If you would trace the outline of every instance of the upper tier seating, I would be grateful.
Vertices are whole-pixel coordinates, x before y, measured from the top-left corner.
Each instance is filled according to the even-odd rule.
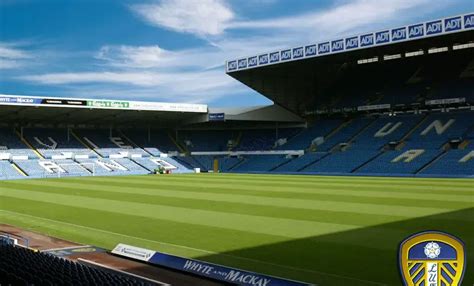
[[[13,156],[24,156],[30,158],[34,158],[38,159],[38,156],[20,140],[19,136],[13,131],[13,129],[0,128],[0,154],[5,153],[9,154]]]
[[[40,129],[24,129],[24,137],[31,145],[39,151],[44,158],[49,159],[53,158],[53,156],[58,156],[65,155],[69,158],[72,158],[72,155],[86,155],[90,157],[96,157],[97,155],[83,145],[70,133],[68,139],[68,130],[64,129],[58,129],[42,128]]]
[[[467,130],[474,125],[474,112],[450,112],[448,113],[436,113],[429,115],[407,140],[404,149],[438,149],[442,147],[442,145],[453,139],[462,139]]]
[[[148,156],[151,155],[144,150],[136,147],[123,136],[113,133],[111,137],[107,131],[101,130],[81,130],[83,129],[75,131],[82,140],[92,148],[99,154],[103,157],[108,158],[116,158],[122,156],[128,157],[126,156],[130,155]]]
[[[327,135],[332,131],[338,127],[343,121],[339,119],[328,119],[324,120],[317,121],[314,125],[303,130],[292,138],[287,141],[287,143],[280,146],[276,149],[285,150],[304,150],[308,148],[313,140],[319,137],[323,137]]]
[[[394,141],[397,142],[401,140],[411,129],[413,129],[422,118],[421,116],[411,115],[403,115],[401,116],[384,116],[377,119],[354,139],[351,143],[351,149],[354,150],[364,149],[375,150],[379,150],[387,144]]]
[[[326,139],[321,145],[317,146],[316,151],[328,151],[332,149],[336,145],[340,143],[344,143],[349,141],[353,137],[361,131],[373,121],[373,119],[364,117],[360,117],[352,120],[339,130]]]
[[[240,140],[240,144],[237,146],[236,150],[243,151],[255,151],[268,150],[273,149],[275,143],[278,139],[285,138],[289,139],[296,135],[301,129],[291,128],[282,128],[277,130],[273,129],[262,129],[248,130],[242,131],[242,136]]]
[[[230,149],[228,144],[230,140],[235,140],[237,137],[239,132],[235,131],[234,132],[225,130],[199,130],[195,131],[178,131],[178,137],[181,144],[183,146],[189,151],[226,151]]]
[[[17,247],[0,243],[0,283],[3,285],[27,286],[34,285],[72,285],[76,286],[87,285],[151,285],[144,281],[128,276],[121,275],[117,272],[105,271],[83,265],[72,261],[20,247]]]
[[[162,153],[175,152],[180,151],[179,149],[169,136],[167,130],[151,130],[149,135],[147,130],[133,129],[134,130],[128,129],[122,131],[124,135],[136,144],[146,150],[154,156],[158,156]]]

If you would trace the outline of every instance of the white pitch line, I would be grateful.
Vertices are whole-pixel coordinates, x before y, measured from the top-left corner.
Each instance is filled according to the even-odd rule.
[[[164,245],[201,252],[214,255],[226,256],[231,258],[249,261],[256,263],[264,264],[272,266],[305,272],[324,275],[356,281],[369,283],[375,285],[385,286],[388,284],[366,280],[329,273],[284,265],[263,261],[255,259],[232,255],[215,252],[207,250],[201,249],[180,245],[152,240],[109,231],[86,226],[51,219],[10,211],[4,210],[0,210],[2,212],[18,215],[29,217],[33,218],[52,222],[71,226],[81,228],[92,230],[99,232],[115,235],[148,242]]]
[[[87,247],[92,247],[89,245],[75,245],[77,246],[73,246],[58,248],[54,248],[42,250],[39,252],[47,252],[54,251],[67,250],[71,249]]]

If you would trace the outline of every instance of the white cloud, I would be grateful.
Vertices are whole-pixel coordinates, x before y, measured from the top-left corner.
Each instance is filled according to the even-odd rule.
[[[423,6],[428,13],[427,6],[431,6],[432,9],[440,5],[428,0],[392,0],[388,1],[374,0],[351,0],[325,10],[319,11],[314,11],[293,16],[259,20],[237,21],[232,22],[228,27],[230,29],[248,29],[255,30],[270,29],[275,31],[275,34],[282,33],[293,33],[306,34],[313,38],[330,37],[343,32],[354,30],[360,30],[360,28],[377,23],[387,23],[391,21],[400,19],[403,12],[405,18],[411,13],[419,13],[415,8]]]
[[[31,59],[33,56],[29,53],[19,48],[12,44],[0,43],[0,69],[10,69],[19,68],[26,64],[26,60]]]
[[[199,36],[216,35],[221,34],[225,29],[227,25],[234,17],[234,13],[223,0],[163,0],[158,2],[150,4],[141,4],[131,6],[132,10],[142,17],[148,22],[153,25],[167,28],[175,31],[195,34]]]

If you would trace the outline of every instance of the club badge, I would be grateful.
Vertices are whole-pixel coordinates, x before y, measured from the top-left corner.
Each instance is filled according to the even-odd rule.
[[[461,286],[461,284],[466,264],[464,244],[461,240],[451,235],[445,233],[434,231],[419,233],[409,237],[401,243],[399,251],[399,264],[403,282],[405,286]]]

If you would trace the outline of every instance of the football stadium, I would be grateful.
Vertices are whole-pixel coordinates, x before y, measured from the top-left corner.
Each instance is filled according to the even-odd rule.
[[[400,243],[411,235],[425,231],[439,231],[453,235],[464,242],[464,260],[443,266],[436,281],[430,284],[424,273],[430,269],[410,264],[410,285],[454,285],[463,278],[463,285],[474,285],[474,13],[469,13],[400,26],[278,50],[227,60],[223,73],[273,101],[274,105],[245,108],[215,108],[202,104],[0,94],[0,285],[366,285],[403,285],[398,260]]]

